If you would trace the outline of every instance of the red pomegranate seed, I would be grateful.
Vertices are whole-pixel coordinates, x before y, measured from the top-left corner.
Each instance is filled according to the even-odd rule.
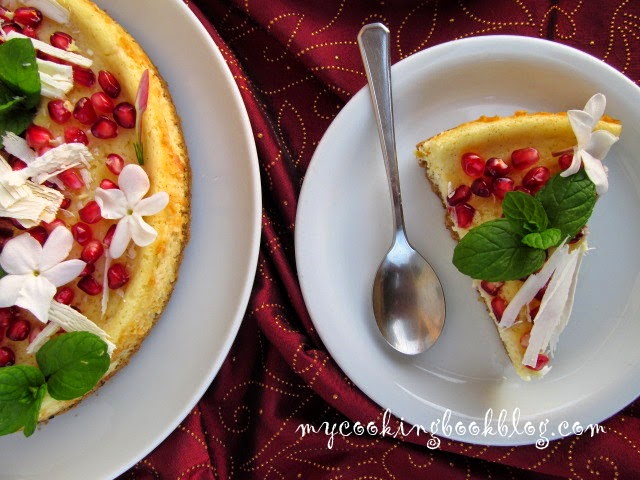
[[[497,296],[492,299],[491,304],[492,310],[499,323],[506,308],[507,304],[506,300],[501,297]]]
[[[51,234],[58,226],[66,227],[66,223],[63,220],[59,219],[55,219],[51,222],[42,222],[43,227],[44,227],[48,234]]]
[[[12,366],[15,362],[15,355],[13,351],[9,347],[3,346],[0,349],[0,367]]]
[[[60,31],[55,31],[50,37],[50,41],[51,45],[57,48],[64,50],[69,50],[72,45],[74,41],[72,37],[68,34]]]
[[[0,328],[7,328],[17,317],[17,311],[15,307],[5,307],[0,309]]]
[[[491,177],[502,177],[506,175],[511,171],[511,167],[504,162],[501,158],[493,157],[488,159],[485,166],[484,175]]]
[[[100,115],[106,115],[111,114],[114,108],[114,104],[112,99],[108,95],[103,92],[97,92],[92,94],[90,98],[94,108],[95,112]]]
[[[95,272],[96,268],[94,263],[87,263],[85,267],[81,273],[80,272],[79,277],[84,277],[90,275],[91,275]]]
[[[113,113],[114,118],[118,125],[122,127],[127,129],[134,128],[136,120],[136,112],[135,108],[131,103],[125,102],[121,102],[114,108]]]
[[[117,123],[105,116],[101,116],[93,125],[91,129],[92,134],[97,138],[104,139],[115,138],[118,134],[118,128]]]
[[[16,171],[21,170],[27,167],[27,164],[23,161],[14,157],[13,156],[10,160],[10,164],[13,171]]]
[[[490,188],[485,179],[480,178],[476,178],[472,183],[470,188],[472,192],[476,195],[480,197],[489,197],[491,194]]]
[[[28,338],[28,343],[31,344],[44,328],[43,324],[40,323],[32,327]]]
[[[128,282],[130,277],[129,273],[124,265],[120,263],[114,263],[109,269],[107,273],[108,284],[109,288],[114,289],[120,288]]]
[[[72,234],[75,240],[81,245],[86,245],[93,237],[93,232],[90,226],[83,222],[78,222],[71,227]]]
[[[65,186],[73,190],[77,190],[82,189],[85,185],[84,181],[78,170],[73,167],[58,174],[58,178],[62,181]]]
[[[528,368],[535,371],[539,371],[540,370],[549,363],[549,359],[550,360],[548,356],[544,354],[539,354],[537,358],[536,364],[535,367],[525,366]]]
[[[533,308],[530,307],[529,310],[529,314],[531,319],[534,320],[539,310],[539,306],[537,306]]]
[[[70,305],[73,301],[75,296],[75,292],[70,286],[64,286],[59,288],[55,296],[54,295],[54,300],[61,304]]]
[[[519,342],[522,347],[526,349],[528,347],[530,338],[530,332],[526,332],[520,337],[520,341]]]
[[[29,38],[38,39],[38,36],[36,28],[29,26],[25,26],[23,27],[23,31],[22,33]]]
[[[25,135],[26,140],[28,144],[31,148],[36,149],[40,147],[49,146],[54,137],[53,133],[48,129],[44,127],[34,124],[32,124],[27,127]]]
[[[88,97],[81,97],[77,102],[73,111],[73,116],[81,123],[85,125],[90,125],[94,123],[98,117],[91,101]]]
[[[103,179],[100,183],[100,188],[107,190],[110,189],[118,189],[119,187],[116,183],[109,179]]]
[[[112,98],[117,98],[121,91],[121,87],[119,82],[116,78],[115,75],[108,71],[101,70],[98,74],[98,81],[100,85],[104,92]]]
[[[455,214],[457,226],[461,228],[466,228],[470,226],[473,220],[475,210],[472,206],[467,203],[460,203],[454,207]]]
[[[37,226],[28,230],[28,233],[34,238],[42,245],[43,245],[48,237],[48,234],[46,230],[43,226]]]
[[[83,276],[77,284],[79,288],[89,295],[99,295],[102,291],[102,285],[91,275],[86,275],[88,276]]]
[[[88,146],[89,140],[85,132],[81,129],[77,127],[69,127],[64,130],[65,143],[80,143]]]
[[[79,215],[83,222],[90,224],[96,223],[102,219],[100,207],[96,201],[92,200],[83,207],[78,211]]]
[[[27,26],[35,28],[39,26],[42,23],[43,17],[42,13],[37,9],[32,7],[19,7],[14,12],[14,21],[24,26]]]
[[[541,301],[547,289],[549,281],[536,293],[535,297],[536,299]]]
[[[447,196],[447,201],[450,206],[454,206],[467,201],[471,198],[471,190],[469,186],[465,185],[460,185],[453,191]]]
[[[67,197],[64,197],[62,202],[60,206],[61,209],[66,210],[70,207],[71,203],[71,199]]]
[[[550,176],[550,172],[548,168],[543,166],[539,166],[533,168],[527,172],[523,178],[522,182],[523,186],[527,188],[532,191],[535,191],[539,189],[549,180]]]
[[[81,253],[80,258],[87,263],[95,263],[104,253],[104,248],[101,242],[97,240],[91,240],[86,243]]]
[[[491,186],[492,193],[498,197],[499,199],[503,199],[505,194],[510,191],[514,190],[514,182],[511,178],[505,177],[499,177],[493,179]]]
[[[532,192],[527,188],[520,185],[519,185],[514,188],[514,191],[519,191],[527,194],[532,195]]]
[[[71,119],[72,113],[67,107],[64,100],[56,99],[48,102],[47,106],[50,118],[55,122],[59,124],[63,124],[67,122]]]
[[[13,17],[13,12],[10,11],[0,5],[0,19],[7,21],[10,21]]]
[[[125,163],[124,159],[120,155],[112,153],[107,156],[106,165],[109,170],[115,175],[119,175],[124,167]]]
[[[569,168],[571,165],[573,161],[573,154],[562,154],[558,159],[558,163],[560,167],[563,171]]]
[[[73,68],[73,76],[75,83],[86,87],[90,87],[94,85],[96,80],[96,77],[94,73],[91,69],[80,67],[75,65],[71,68]]]
[[[11,32],[23,33],[23,29],[17,23],[13,22],[7,22],[3,23],[1,28],[5,34],[9,34]]]
[[[115,232],[117,225],[118,224],[114,224],[109,227],[103,239],[103,242],[106,247],[109,248]]]
[[[20,318],[15,321],[7,328],[6,333],[6,337],[14,341],[21,341],[26,339],[29,335],[31,329],[31,325],[29,321],[25,319]]]
[[[483,174],[485,167],[485,162],[483,158],[475,153],[467,152],[462,155],[461,159],[461,163],[463,171],[468,175],[472,177],[479,177]]]
[[[489,282],[485,280],[481,280],[481,287],[484,291],[490,295],[495,296],[499,292],[501,288],[504,284],[504,282]]]
[[[528,147],[513,151],[511,155],[511,162],[514,168],[521,170],[525,169],[531,166],[539,161],[540,157],[538,150],[532,147]]]

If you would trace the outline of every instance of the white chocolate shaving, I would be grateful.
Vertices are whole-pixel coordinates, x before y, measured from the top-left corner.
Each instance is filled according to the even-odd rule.
[[[41,95],[48,98],[64,99],[66,94],[74,87],[73,79],[73,70],[71,66],[59,64],[53,62],[37,59],[38,69],[41,82]]]

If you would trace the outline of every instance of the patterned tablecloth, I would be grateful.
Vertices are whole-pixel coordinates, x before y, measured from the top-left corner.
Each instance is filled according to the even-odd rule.
[[[444,440],[436,451],[425,448],[425,437],[394,438],[375,436],[337,437],[329,450],[326,435],[299,435],[297,425],[381,420],[382,410],[359,391],[339,369],[324,348],[307,313],[296,276],[293,245],[297,200],[305,171],[318,142],[339,110],[366,82],[356,42],[357,31],[365,24],[377,20],[388,25],[392,33],[392,62],[448,40],[487,34],[511,34],[545,38],[578,48],[612,65],[636,83],[640,80],[640,2],[634,0],[340,0],[193,0],[190,5],[210,32],[235,76],[251,119],[260,160],[263,191],[262,245],[253,293],[240,332],[217,378],[190,414],[160,446],[121,478],[312,479],[514,478],[638,478],[640,474],[640,400],[602,423],[607,433],[568,437],[540,450],[533,447],[487,447]]]

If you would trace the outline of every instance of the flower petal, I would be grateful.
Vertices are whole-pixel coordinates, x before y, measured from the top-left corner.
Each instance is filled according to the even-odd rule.
[[[28,310],[39,320],[45,324],[48,320],[48,313],[51,302],[56,292],[55,286],[43,276],[31,276],[26,279],[15,304]]]
[[[164,209],[167,205],[169,201],[169,195],[165,192],[158,192],[142,200],[136,205],[133,212],[141,216],[146,216],[153,215],[159,212]]]
[[[0,255],[0,265],[6,273],[20,275],[30,273],[39,269],[40,261],[42,254],[42,247],[39,242],[28,233],[25,233],[13,238],[6,243]]]
[[[589,114],[580,110],[569,110],[567,113],[572,128],[577,140],[578,148],[584,148],[588,143],[594,124],[593,117]]]
[[[567,177],[574,174],[578,172],[582,164],[582,150],[575,149],[571,165],[566,169],[562,172],[560,174],[561,177]]]
[[[143,168],[136,164],[128,164],[123,169],[118,178],[118,183],[120,190],[125,194],[129,207],[134,207],[146,194],[150,187],[149,178]]]
[[[9,307],[15,305],[21,289],[27,279],[31,274],[25,275],[8,275],[0,279],[0,308]]]
[[[73,245],[73,235],[66,227],[59,226],[52,231],[42,248],[42,254],[39,267],[40,271],[43,272],[55,266],[67,258]]]
[[[62,262],[61,262],[41,274],[56,287],[64,285],[77,277],[86,266],[86,262],[79,259],[74,259]]]
[[[597,194],[600,195],[604,194],[608,189],[608,180],[606,171],[604,166],[600,160],[594,157],[587,152],[583,152],[583,160],[585,171],[588,176],[595,185]]]
[[[606,97],[601,93],[596,93],[588,100],[583,109],[583,111],[590,115],[593,119],[593,123],[591,126],[592,130],[603,115],[606,107]]]
[[[157,231],[147,223],[143,219],[140,215],[134,213],[131,217],[130,225],[132,238],[136,245],[143,247],[152,243],[157,238]]]
[[[120,189],[110,189],[106,190],[101,188],[97,188],[95,194],[95,200],[100,207],[102,217],[108,219],[119,219],[127,215],[128,206],[126,196]]]
[[[589,142],[585,149],[589,154],[598,159],[603,160],[609,151],[611,147],[619,138],[608,131],[602,129],[593,132]]]
[[[118,222],[109,249],[110,256],[115,259],[120,257],[123,254],[127,247],[131,238],[130,227],[131,216],[126,216]]]

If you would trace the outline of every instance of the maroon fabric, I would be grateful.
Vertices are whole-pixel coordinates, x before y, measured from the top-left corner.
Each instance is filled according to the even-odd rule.
[[[365,82],[355,38],[361,26],[372,21],[386,22],[392,33],[392,58],[394,62],[420,50],[453,39],[486,34],[512,34],[546,38],[582,49],[618,69],[636,83],[640,78],[640,2],[627,0],[427,0],[420,2],[390,0],[254,1],[244,0],[198,0],[191,4],[220,48],[235,77],[251,119],[259,155],[263,190],[263,231],[258,270],[248,310],[238,336],[215,381],[191,413],[159,447],[121,478],[268,479],[548,478],[636,478],[640,471],[640,400],[603,423],[606,434],[576,436],[552,443],[547,449],[476,446],[443,440],[437,451],[425,448],[425,435],[399,439],[375,437],[337,437],[329,450],[325,434],[301,436],[295,429],[303,423],[380,420],[383,412],[347,379],[326,352],[307,313],[296,277],[293,237],[297,199],[306,169],[316,146],[337,112]]]

